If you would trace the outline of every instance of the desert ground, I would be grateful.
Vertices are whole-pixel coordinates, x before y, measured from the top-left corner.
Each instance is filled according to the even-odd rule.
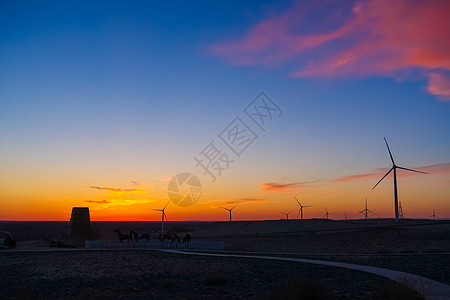
[[[0,230],[11,232],[18,242],[16,250],[1,250],[0,255],[0,298],[12,299],[83,298],[208,299],[307,299],[308,294],[320,299],[403,299],[406,294],[409,300],[418,294],[403,286],[381,277],[361,272],[338,268],[298,263],[257,260],[240,258],[188,256],[151,250],[84,250],[80,241],[67,238],[68,222],[0,222]],[[165,225],[168,231],[177,233],[181,236],[188,231],[194,239],[224,240],[226,253],[267,254],[272,255],[347,262],[393,269],[415,274],[450,285],[450,221],[404,220],[396,223],[391,220],[362,220],[340,221],[315,219],[307,220],[240,221],[232,222],[169,222]],[[152,239],[156,239],[160,229],[160,222],[92,222],[93,239],[114,239],[118,236],[112,231],[117,228],[125,231],[152,232]],[[72,243],[77,248],[61,248],[49,247],[50,241],[59,239],[68,244]],[[422,286],[412,286],[413,290],[421,291]]]

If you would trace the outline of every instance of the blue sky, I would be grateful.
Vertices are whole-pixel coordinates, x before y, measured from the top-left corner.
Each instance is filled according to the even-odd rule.
[[[126,188],[134,182],[148,184],[145,205],[164,203],[165,182],[160,186],[154,179],[173,176],[182,170],[196,173],[202,179],[200,170],[195,168],[193,157],[224,129],[260,91],[266,92],[283,110],[284,114],[269,127],[217,184],[205,183],[204,206],[186,211],[174,207],[178,219],[207,218],[208,209],[219,203],[245,198],[264,200],[256,218],[273,218],[270,212],[277,202],[288,205],[292,194],[305,194],[320,207],[326,205],[338,210],[346,200],[330,200],[333,189],[344,199],[346,187],[336,185],[333,180],[344,176],[369,173],[378,168],[388,168],[390,163],[383,139],[386,135],[398,164],[410,168],[439,165],[442,171],[423,180],[422,199],[432,194],[438,207],[449,217],[450,150],[448,85],[449,56],[439,57],[435,41],[418,34],[392,46],[395,51],[380,49],[379,36],[367,41],[355,28],[353,21],[368,27],[382,26],[373,1],[347,1],[327,6],[327,1],[312,3],[307,1],[191,2],[135,2],[131,4],[118,1],[68,3],[40,1],[36,2],[1,2],[0,7],[0,145],[0,199],[4,212],[0,218],[38,218],[51,199],[58,198],[66,211],[72,206],[107,197],[89,189],[90,184]],[[367,196],[376,178],[366,182],[355,181],[349,189],[350,205]],[[385,67],[387,63],[398,60],[411,43],[429,51],[392,67]],[[392,204],[391,181],[375,197],[388,218]],[[352,55],[338,60],[352,66],[345,69],[326,70],[327,59],[345,50]],[[263,191],[263,182],[286,184],[312,181],[318,183],[272,192]],[[412,215],[425,217],[423,205],[418,198],[411,201]],[[422,182],[415,176],[405,178],[405,191]],[[30,212],[18,216],[17,203],[28,204],[32,202]],[[324,43],[306,50],[299,43],[309,44],[313,38]],[[243,207],[246,218],[252,218],[252,202]],[[135,207],[128,212],[130,218],[143,218]],[[442,59],[431,62],[420,58],[433,55]],[[394,28],[402,28],[403,20],[399,18]],[[435,1],[429,3],[430,14],[434,12]],[[105,214],[105,218],[120,217],[115,213]],[[102,215],[102,206],[91,209]],[[242,185],[234,194],[225,192]],[[405,15],[417,16],[412,8]],[[365,58],[366,62],[358,64],[357,57]]]

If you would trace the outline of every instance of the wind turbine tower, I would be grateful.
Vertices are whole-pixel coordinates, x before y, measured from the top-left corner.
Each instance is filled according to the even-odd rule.
[[[435,213],[435,209],[433,209],[433,214],[428,218],[432,218],[432,220],[435,220],[436,216]]]
[[[231,223],[232,219],[232,210],[237,206],[238,202],[230,209],[222,207],[219,207],[228,211],[229,211],[229,220]]]
[[[389,147],[386,139],[384,136],[384,140],[386,144],[390,157],[392,163],[392,167],[391,168],[377,183],[372,189],[375,189],[378,184],[392,171],[393,171],[394,183],[394,196],[395,216],[396,223],[399,219],[398,195],[397,186],[397,169],[400,169],[408,171],[426,174],[428,174],[428,173],[411,169],[406,168],[398,166],[395,163]]]
[[[365,209],[359,212],[358,214],[363,214],[365,216],[365,220],[369,219],[368,218],[368,214],[369,212],[375,215],[377,215],[374,212],[368,209],[367,201],[367,197],[365,200]]]
[[[289,215],[292,211],[292,210],[287,213],[282,212],[280,213],[286,215],[286,220],[289,220]]]
[[[400,219],[403,219],[404,217],[404,215],[401,202],[399,202],[399,215]]]
[[[324,219],[326,216],[327,221],[329,218],[329,214],[333,214],[328,212],[326,206],[325,208],[326,214],[325,212]]]
[[[160,211],[162,212],[161,227],[161,233],[164,234],[164,222],[165,220],[168,221],[166,214],[165,215],[165,210],[168,205],[170,201],[171,200],[169,200],[166,205],[165,205],[163,209],[151,209],[156,211]]]
[[[297,220],[300,213],[301,217],[301,220],[303,220],[303,208],[309,207],[313,207],[311,206],[306,206],[301,204],[297,198],[298,197],[294,197],[294,198],[300,207],[300,209],[298,213],[297,218]]]

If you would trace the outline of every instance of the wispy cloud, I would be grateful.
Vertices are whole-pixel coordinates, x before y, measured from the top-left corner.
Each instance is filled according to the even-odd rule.
[[[269,200],[262,198],[241,198],[240,200],[239,198],[239,203],[243,202],[246,203],[261,203],[266,202]]]
[[[101,207],[107,208],[115,206],[128,206],[136,204],[147,204],[155,202],[153,200],[145,199],[111,199],[109,200],[86,200],[83,202],[98,204],[103,206]]]
[[[447,77],[441,74],[433,72],[432,71],[429,75],[429,84],[427,89],[430,94],[437,95],[441,101],[450,101],[450,77]]]
[[[348,182],[357,180],[368,179],[372,179],[374,180],[379,179],[390,169],[377,169],[373,171],[368,173],[352,175],[345,176],[337,178],[333,181],[338,182]],[[440,163],[438,164],[429,165],[414,167],[409,168],[412,169],[417,170],[429,173],[431,175],[446,174],[450,174],[450,163]],[[420,173],[401,171],[397,172],[399,177],[406,177],[420,175]]]
[[[278,192],[291,191],[305,186],[312,183],[317,182],[315,181],[312,181],[308,182],[304,182],[284,183],[275,183],[273,182],[261,183],[263,193],[264,192]]]
[[[146,191],[147,190],[143,187],[138,186],[135,188],[130,188],[126,189],[120,188],[104,187],[96,186],[90,186],[90,188],[95,189],[107,191],[114,194],[120,194],[139,193],[145,193]]]
[[[439,96],[442,101],[450,101],[450,8],[450,2],[439,0],[420,1],[414,0],[367,0],[355,2],[310,2],[298,1],[294,7],[279,15],[262,21],[250,28],[241,39],[228,42],[212,44],[209,49],[215,55],[221,57],[233,64],[242,65],[261,65],[272,68],[287,65],[295,68],[291,74],[296,77],[329,77],[346,75],[355,76],[381,75],[396,77],[410,71],[421,71],[421,76],[429,79],[427,90],[431,94]]]
[[[110,200],[84,200],[84,202],[98,204],[107,204],[111,202]]]
[[[216,201],[212,201],[209,203],[210,207],[216,207],[214,208],[225,206],[229,206],[234,205],[237,203],[243,204],[244,203],[264,203],[268,202],[268,200],[264,198],[242,198],[238,199],[222,200]]]
[[[160,180],[159,181],[163,182],[167,182],[171,181],[172,178],[168,176],[164,176],[156,179]]]

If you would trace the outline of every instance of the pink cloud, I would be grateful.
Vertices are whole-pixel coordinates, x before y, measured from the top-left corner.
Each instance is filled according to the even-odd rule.
[[[336,182],[348,182],[363,179],[368,179],[379,180],[390,169],[377,169],[371,172],[362,174],[351,175],[340,177],[334,180]],[[410,168],[412,169],[428,173],[431,175],[450,174],[450,163],[440,163],[438,164],[429,165],[414,167]],[[411,172],[399,170],[397,174],[400,177],[407,177],[411,176],[422,175],[419,173]]]
[[[272,183],[274,182],[268,183],[261,183],[263,193],[264,192],[271,192],[275,191],[279,192],[290,191],[303,187],[309,184],[317,182],[318,181],[312,181],[310,182],[304,182],[284,183]]]
[[[430,73],[429,76],[429,84],[427,89],[429,93],[435,95],[439,96],[440,100],[445,101],[450,101],[450,78],[448,78],[441,74],[437,73]]]
[[[228,43],[213,44],[210,48],[212,53],[234,64],[243,65],[260,65],[273,67],[287,64],[296,69],[290,74],[297,77],[365,76],[374,75],[395,76],[399,73],[413,69],[423,71],[423,76],[429,78],[428,93],[442,97],[444,101],[449,99],[450,77],[443,74],[450,69],[450,2],[442,0],[419,1],[413,0],[366,0],[347,5],[348,2],[330,3],[321,6],[315,2],[308,4],[299,2],[294,8],[280,15],[263,21],[250,28],[242,39]]]
[[[362,174],[350,175],[341,177],[334,180],[336,182],[345,182],[357,180],[362,179],[368,179],[372,178],[379,177],[380,174],[383,175],[380,173],[366,173],[367,174]]]

